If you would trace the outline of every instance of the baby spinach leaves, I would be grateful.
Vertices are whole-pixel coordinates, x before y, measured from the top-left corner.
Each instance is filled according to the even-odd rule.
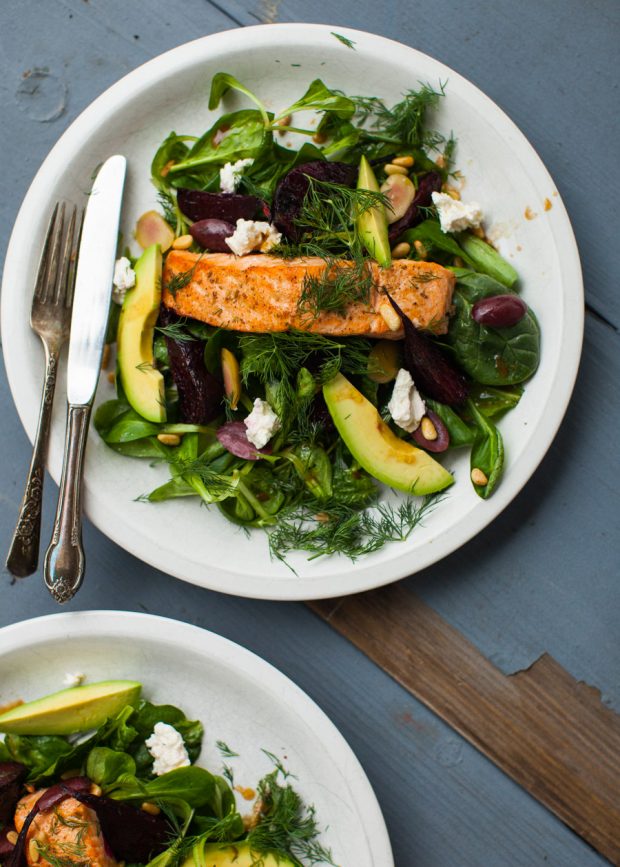
[[[483,485],[472,483],[477,494],[484,499],[488,498],[496,486],[502,474],[504,463],[504,450],[502,437],[496,426],[478,410],[471,398],[466,405],[475,423],[477,430],[471,454],[471,468],[482,470],[487,479],[487,483]]]

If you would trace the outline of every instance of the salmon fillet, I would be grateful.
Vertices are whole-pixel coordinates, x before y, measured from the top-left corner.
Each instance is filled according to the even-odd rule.
[[[98,819],[95,812],[74,798],[67,798],[49,811],[37,814],[29,828],[27,836],[26,857],[28,865],[39,867],[52,867],[60,863],[77,867],[117,867],[118,863],[106,850]],[[42,789],[21,799],[17,805],[15,815],[15,828],[19,833],[30,811],[46,790]],[[37,853],[31,852],[30,845],[31,840],[39,842],[41,847]]]
[[[326,266],[321,258],[287,259],[261,254],[239,257],[223,253],[201,254],[173,250],[167,255],[163,277],[163,304],[180,315],[190,317],[218,327],[245,332],[276,332],[290,330],[301,330],[333,336],[359,336],[399,339],[403,336],[402,330],[392,331],[379,311],[380,305],[389,303],[384,293],[388,292],[416,326],[440,334],[447,330],[447,316],[451,303],[455,279],[452,272],[435,263],[396,259],[388,269],[382,269],[375,263],[371,263],[374,284],[368,305],[354,302],[343,311],[323,311],[315,319],[297,310],[306,275],[320,276]]]

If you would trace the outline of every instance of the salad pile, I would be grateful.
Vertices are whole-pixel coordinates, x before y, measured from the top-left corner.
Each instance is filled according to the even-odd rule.
[[[170,480],[142,497],[152,503],[188,496],[217,507],[233,524],[267,529],[271,554],[284,560],[290,550],[306,551],[311,558],[339,552],[354,559],[391,541],[406,539],[454,479],[440,463],[448,449],[469,448],[472,484],[479,497],[488,498],[499,483],[505,456],[497,419],[516,406],[539,361],[540,335],[536,317],[517,293],[518,275],[485,238],[482,209],[476,202],[462,202],[453,163],[456,141],[431,128],[429,121],[444,92],[423,84],[390,108],[377,97],[348,96],[316,79],[301,98],[275,115],[235,77],[221,72],[212,79],[208,109],[215,110],[230,90],[238,91],[254,106],[222,114],[200,138],[171,132],[154,155],[151,172],[161,208],[139,218],[135,237],[145,251],[137,263],[128,250],[117,264],[114,307],[108,338],[118,341],[117,398],[99,406],[94,423],[103,440],[120,454],[169,464]],[[286,268],[321,261],[303,279],[295,313],[303,326],[285,330],[255,329],[242,325],[247,310],[239,309],[240,328],[178,315],[174,304],[195,288],[198,271],[210,261],[243,263],[246,256]],[[438,277],[449,290],[447,317],[420,325],[382,286],[383,274],[402,273],[409,262],[418,292],[424,300],[424,280]],[[345,332],[352,311],[368,310],[377,291],[384,299],[372,314],[385,320],[383,339]],[[382,499],[379,481],[406,494],[395,504]],[[342,318],[343,332],[321,332],[322,317]],[[169,264],[185,257],[192,265],[180,272]]]
[[[225,764],[222,777],[195,764],[201,752],[203,726],[172,705],[155,705],[141,698],[141,684],[131,681],[110,681],[77,686],[0,712],[0,804],[0,863],[6,867],[118,867],[141,867],[308,867],[315,864],[334,864],[330,854],[320,843],[313,808],[307,807],[287,779],[289,775],[276,757],[267,752],[275,767],[252,789],[234,786],[251,804],[251,815],[241,816],[236,804],[232,770]],[[221,756],[228,758],[238,755],[222,741],[217,741]]]

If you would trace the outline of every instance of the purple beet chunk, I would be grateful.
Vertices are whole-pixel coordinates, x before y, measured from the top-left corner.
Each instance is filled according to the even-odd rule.
[[[205,219],[216,219],[235,224],[239,218],[249,220],[254,219],[257,213],[264,214],[262,201],[254,196],[231,193],[216,193],[180,188],[177,194],[177,201],[180,209],[191,221],[201,221]]]
[[[410,206],[401,219],[397,221],[389,226],[389,240],[392,245],[404,231],[416,225],[424,219],[424,214],[420,212],[420,208],[430,207],[432,204],[432,192],[440,192],[443,181],[440,174],[436,172],[432,171],[420,177],[416,194]]]
[[[450,444],[450,436],[447,428],[439,416],[431,410],[427,408],[426,415],[432,422],[437,432],[437,436],[435,440],[430,440],[425,437],[420,426],[413,432],[412,437],[418,446],[432,453],[441,453],[447,450]]]
[[[18,762],[9,761],[0,763],[0,824],[7,824],[13,817],[15,806],[20,796],[22,785],[28,773],[26,766]]]
[[[217,417],[220,412],[223,395],[223,385],[206,368],[204,362],[204,342],[199,340],[178,341],[166,336],[166,340],[172,377],[177,388],[181,421],[190,424],[205,424]],[[176,322],[180,319],[175,313],[163,306],[160,311],[159,324],[165,326]]]
[[[300,165],[294,168],[283,177],[276,188],[273,205],[273,220],[278,229],[291,239],[296,240],[304,229],[295,223],[299,216],[303,202],[309,186],[308,176],[323,181],[344,185],[352,187],[357,177],[357,167],[348,164],[330,161],[318,160]]]
[[[194,223],[189,229],[189,233],[200,246],[208,251],[215,252],[231,253],[231,248],[226,244],[226,239],[232,236],[235,230],[235,226],[231,223],[219,219],[209,218]]]
[[[467,399],[469,391],[466,380],[462,372],[456,368],[437,345],[426,335],[416,328],[394,300],[388,295],[390,302],[403,321],[404,329],[404,348],[405,366],[411,374],[417,386],[422,393],[439,402],[452,406],[462,404]]]
[[[146,863],[169,846],[172,829],[163,815],[154,816],[125,802],[89,794],[77,794],[77,800],[91,808],[97,815],[105,842],[112,851],[116,859],[133,863]]]
[[[504,294],[484,298],[475,303],[471,313],[472,317],[477,323],[494,328],[512,327],[522,320],[527,312],[527,304],[520,298],[513,294]]]
[[[271,454],[271,449],[268,445],[261,449],[257,449],[247,438],[247,429],[243,422],[234,421],[226,423],[218,429],[216,435],[220,443],[232,454],[240,458],[253,461],[258,460],[261,454]]]

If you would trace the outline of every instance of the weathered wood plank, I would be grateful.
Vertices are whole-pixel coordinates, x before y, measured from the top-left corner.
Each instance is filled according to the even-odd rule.
[[[415,595],[398,584],[385,589],[340,600],[311,603],[313,609],[470,742],[613,863],[620,863],[620,717],[601,703],[599,691],[577,681],[551,657],[545,654],[528,669],[511,676],[504,675],[458,632]]]

